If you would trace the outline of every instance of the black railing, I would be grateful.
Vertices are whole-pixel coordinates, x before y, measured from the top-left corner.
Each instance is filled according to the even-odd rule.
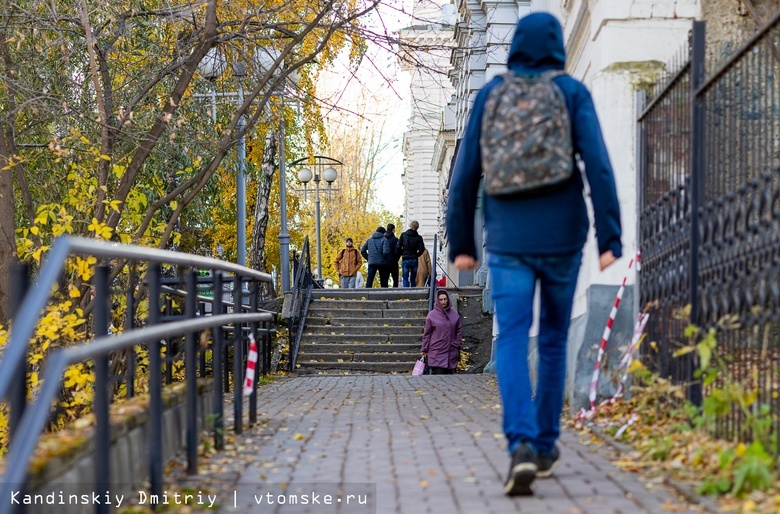
[[[132,385],[144,373],[149,385],[149,423],[148,438],[150,494],[162,494],[163,446],[162,416],[163,362],[169,370],[179,358],[185,361],[187,473],[197,474],[198,425],[197,406],[197,379],[206,375],[205,352],[210,349],[213,356],[211,367],[214,389],[214,411],[203,417],[213,417],[212,429],[216,447],[223,448],[223,373],[227,379],[229,357],[233,359],[233,383],[237,402],[234,429],[240,434],[243,415],[243,402],[241,397],[244,333],[263,334],[265,343],[275,320],[275,313],[257,309],[262,285],[271,281],[270,275],[237,265],[209,258],[135,246],[100,242],[89,239],[66,237],[55,242],[42,268],[35,286],[28,293],[24,272],[16,278],[18,298],[11,304],[19,304],[0,366],[0,398],[9,399],[11,418],[10,446],[0,494],[0,513],[11,510],[10,497],[14,489],[24,487],[31,455],[51,414],[52,401],[60,394],[63,375],[68,365],[93,361],[95,374],[93,412],[95,419],[94,439],[95,491],[106,491],[112,480],[110,463],[111,431],[109,412],[117,382],[125,381],[128,397],[134,394]],[[53,350],[46,360],[41,388],[35,395],[35,402],[28,405],[24,388],[28,371],[27,359],[28,345],[42,310],[50,298],[52,289],[70,255],[95,256],[107,263],[131,262],[148,264],[145,280],[139,285],[129,273],[127,297],[134,300],[127,303],[125,331],[118,335],[109,335],[112,306],[112,296],[111,276],[117,276],[118,270],[105,265],[96,266],[93,281],[92,313],[94,340]],[[185,299],[183,309],[162,323],[162,305],[170,292]],[[184,279],[163,287],[162,265],[185,268]],[[135,329],[135,310],[140,294],[148,297],[149,315],[142,327]],[[199,294],[197,269],[210,271],[211,298]],[[161,341],[170,342],[184,337],[184,343],[175,356],[169,351],[162,358]],[[223,278],[225,273],[232,274],[231,303],[223,300]],[[209,349],[196,343],[196,333],[211,329],[212,343]],[[148,350],[148,367],[134,366],[137,348]],[[126,371],[118,376],[108,367],[123,358],[127,361]],[[203,317],[200,313],[204,301],[213,302],[212,315]],[[256,403],[250,398],[250,420],[256,419]],[[107,512],[108,506],[98,502],[95,512]],[[264,360],[270,348],[264,343]],[[255,382],[252,398],[257,395]]]
[[[292,372],[296,370],[297,359],[300,343],[305,326],[308,309],[315,281],[312,274],[308,236],[306,236],[301,252],[294,257],[294,270],[291,314],[288,322],[289,358],[289,370]]]
[[[640,277],[641,304],[655,306],[648,325],[649,338],[659,345],[656,353],[649,344],[642,347],[660,373],[679,382],[695,384],[688,390],[692,401],[700,401],[700,390],[693,374],[694,358],[674,359],[670,355],[684,343],[683,330],[688,323],[717,330],[718,351],[728,358],[731,377],[757,392],[758,404],[769,405],[776,429],[780,427],[780,246],[780,51],[780,13],[708,78],[704,65],[706,53],[703,22],[694,22],[690,57],[676,78],[659,91],[639,118],[640,241],[643,268]],[[747,434],[740,413],[734,412],[719,423],[718,434],[732,439]],[[729,328],[722,322],[729,316]]]
[[[433,311],[436,299],[436,291],[437,285],[436,281],[437,271],[437,261],[438,239],[438,235],[434,234],[433,252],[431,256],[432,260],[431,273],[429,288],[429,299],[428,312]]]

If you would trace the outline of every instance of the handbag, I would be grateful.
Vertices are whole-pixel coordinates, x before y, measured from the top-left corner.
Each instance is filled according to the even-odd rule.
[[[426,360],[424,356],[416,361],[415,365],[413,369],[412,374],[414,376],[421,376],[424,374],[426,367]]]

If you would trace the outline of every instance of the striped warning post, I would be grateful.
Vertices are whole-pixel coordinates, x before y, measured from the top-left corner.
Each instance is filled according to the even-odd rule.
[[[597,386],[600,372],[600,368],[608,340],[610,336],[615,317],[623,295],[628,276],[627,274],[623,280],[618,292],[603,334],[590,386],[589,398],[591,410],[595,409],[595,404],[597,393]],[[630,272],[635,259],[631,259],[628,266]]]
[[[243,391],[243,396],[250,396],[253,391],[256,370],[258,359],[258,354],[256,342],[253,334],[250,331],[249,338],[249,351],[247,359],[247,365]]]

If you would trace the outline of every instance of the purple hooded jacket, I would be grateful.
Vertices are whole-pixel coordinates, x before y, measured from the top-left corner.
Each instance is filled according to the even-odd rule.
[[[451,298],[447,292],[449,304],[446,309],[441,306],[438,301],[439,292],[437,292],[437,299],[433,310],[427,315],[422,342],[422,352],[427,352],[427,362],[428,366],[452,369],[456,368],[459,360],[459,350],[461,346],[462,324],[460,317],[453,305]],[[439,291],[446,291],[441,288]]]

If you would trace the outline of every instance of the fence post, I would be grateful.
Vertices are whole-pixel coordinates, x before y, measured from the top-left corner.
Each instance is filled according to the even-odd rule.
[[[222,450],[224,447],[224,411],[223,364],[224,349],[223,340],[223,333],[221,325],[212,329],[212,369],[215,394],[214,401],[215,401],[214,410],[215,417],[214,422],[214,442],[216,450]],[[217,316],[222,314],[222,298],[223,278],[221,273],[213,270],[213,301],[212,315]]]
[[[198,434],[197,411],[197,348],[194,331],[190,330],[186,333],[185,350],[185,379],[186,401],[186,430],[187,452],[187,475],[197,475]],[[187,270],[186,275],[186,291],[185,318],[193,320],[197,315],[197,278],[194,270]]]
[[[243,358],[243,324],[239,323],[234,323],[233,327],[234,331],[233,352],[233,382],[234,404],[234,433],[237,435],[242,433],[243,400],[242,396]],[[234,281],[233,294],[233,312],[238,313],[242,312],[242,277],[236,273]]]
[[[23,415],[26,406],[27,386],[26,379],[27,359],[25,358],[20,363],[18,367],[15,371],[16,376],[12,382],[9,395],[10,409],[10,424],[9,431],[10,435],[9,439],[13,440],[16,435],[16,430]],[[14,319],[29,287],[29,265],[18,263],[14,267],[11,275],[12,285],[12,290],[17,296],[14,301],[10,302],[10,318]]]
[[[128,286],[126,294],[125,327],[125,331],[128,332],[134,329],[135,303],[135,293],[136,277],[134,268],[131,268],[128,278]],[[126,393],[128,398],[134,397],[134,381],[136,370],[136,357],[135,348],[129,348],[126,353]]]
[[[15,376],[9,389],[9,408],[10,412],[9,429],[9,443],[14,443],[17,435],[17,429],[26,408],[27,386],[27,360],[25,351],[25,357],[20,362],[15,371]],[[11,281],[11,289],[17,296],[14,301],[10,302],[10,319],[15,320],[18,313],[18,309],[29,289],[29,268],[27,264],[18,263],[12,268]],[[20,514],[27,512],[27,508],[23,505],[17,505],[13,512]],[[19,484],[20,495],[28,494],[26,484]]]
[[[163,469],[162,420],[162,361],[160,339],[148,341],[149,356],[150,433],[149,452],[150,493],[159,497],[162,493]],[[149,304],[148,325],[153,326],[160,323],[160,312],[161,268],[158,263],[150,263],[147,273],[147,283],[149,291]]]
[[[95,370],[94,414],[96,427],[94,460],[95,468],[95,492],[109,491],[111,482],[109,461],[111,445],[110,432],[109,401],[109,356],[104,353],[94,358]],[[110,292],[108,267],[103,265],[95,267],[94,282],[94,304],[93,331],[95,339],[107,335],[109,331]],[[109,506],[99,501],[94,510],[99,514],[109,513]]]
[[[174,346],[176,338],[167,338],[165,346],[165,382],[167,386],[173,383],[173,356],[175,355]],[[169,320],[174,314],[172,300],[170,296],[167,296],[165,300],[165,315]]]
[[[705,160],[704,156],[705,126],[705,112],[703,100],[697,93],[705,78],[705,59],[706,55],[705,28],[705,21],[693,21],[691,71],[691,104],[692,112],[691,143],[691,170],[690,174],[691,188],[691,256],[689,273],[690,281],[691,324],[696,325],[700,324],[699,313],[700,307],[698,294],[699,212],[703,196],[703,184]],[[690,384],[687,392],[688,398],[694,405],[701,405],[702,398],[701,384],[694,381],[694,373],[695,361],[693,354],[687,354],[686,359],[686,380]]]
[[[645,178],[646,136],[644,122],[640,121],[636,125],[636,139],[637,143],[635,149],[636,168],[635,183],[636,196],[635,197],[637,214],[635,222],[635,237],[637,250],[641,250],[642,240],[642,214],[645,210],[644,194]],[[637,319],[640,309],[641,296],[640,292],[642,287],[639,261],[637,262],[635,278],[634,293],[634,307],[632,319]],[[635,119],[638,119],[639,114],[643,111],[646,104],[646,93],[643,89],[635,92]]]

